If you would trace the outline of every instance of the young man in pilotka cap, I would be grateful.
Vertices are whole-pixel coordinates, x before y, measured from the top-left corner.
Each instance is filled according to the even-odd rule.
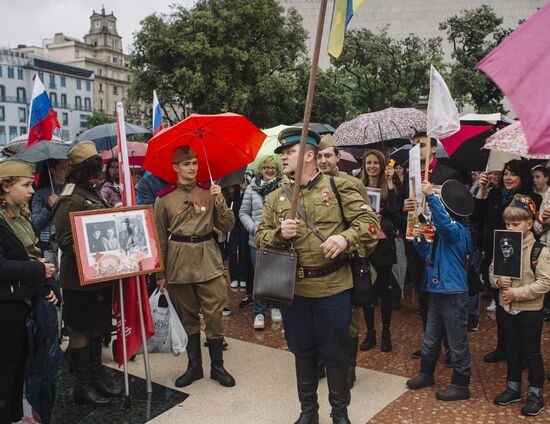
[[[376,238],[379,228],[377,218],[356,187],[346,179],[336,178],[335,183],[341,198],[345,220],[350,224],[348,229],[345,225],[335,193],[331,190],[330,178],[319,171],[317,164],[317,147],[320,135],[310,130],[308,134],[302,170],[299,203],[319,231],[313,232],[301,218],[289,219],[290,201],[281,187],[270,193],[265,202],[261,222],[255,236],[257,246],[268,244],[276,247],[289,248],[291,241],[298,257],[298,267],[293,304],[281,308],[286,339],[290,350],[295,356],[298,395],[302,411],[296,423],[311,424],[319,422],[317,395],[318,377],[317,358],[323,359],[326,364],[332,422],[338,424],[350,423],[347,413],[350,397],[348,355],[348,334],[351,318],[351,290],[353,283],[347,253]],[[284,173],[292,179],[297,169],[301,128],[287,128],[279,134],[280,146],[274,151],[281,154]],[[319,232],[327,238],[323,243],[318,236]],[[294,184],[292,180],[289,185],[291,191]]]
[[[221,192],[220,186],[214,184],[208,189],[198,185],[196,180],[198,165],[196,153],[188,146],[174,148],[172,155],[172,165],[179,178],[177,184],[159,194],[155,204],[155,216],[166,272],[157,274],[157,285],[162,290],[167,289],[173,304],[188,334],[188,343],[187,347],[188,363],[187,371],[175,381],[175,386],[184,387],[203,377],[200,341],[200,322],[199,311],[203,314],[206,326],[205,330],[211,361],[211,379],[217,380],[222,386],[231,387],[235,385],[235,379],[223,368],[223,341],[224,331],[222,319],[222,311],[226,301],[227,295],[221,255],[212,234],[215,227],[224,234],[233,228],[235,221],[233,212],[226,204]]]

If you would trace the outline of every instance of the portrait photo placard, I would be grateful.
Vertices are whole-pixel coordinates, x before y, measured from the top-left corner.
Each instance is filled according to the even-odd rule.
[[[521,258],[522,252],[522,247],[523,233],[519,231],[494,230],[494,245],[493,260],[494,266],[493,275],[500,277],[521,278],[522,272],[522,262]]]
[[[367,192],[371,205],[375,212],[379,213],[380,212],[381,202],[381,190],[378,188],[367,187]]]
[[[85,285],[163,271],[163,265],[155,223],[151,207],[147,206],[133,206],[124,208],[106,209],[71,213],[70,216],[81,285]]]

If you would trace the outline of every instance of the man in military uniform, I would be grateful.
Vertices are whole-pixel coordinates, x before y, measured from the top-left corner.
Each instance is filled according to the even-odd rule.
[[[359,179],[338,170],[338,163],[340,159],[340,153],[333,136],[327,133],[321,137],[318,147],[317,163],[321,172],[328,176],[344,178],[353,184],[361,194],[365,202],[370,205],[370,201],[368,195],[365,185]],[[352,307],[352,315],[349,334],[350,387],[353,388],[356,378],[356,359],[358,350],[359,336],[359,328],[361,317],[361,308],[356,307]],[[366,256],[373,252],[378,242],[378,239],[370,238],[368,244],[363,244],[357,249],[360,256]],[[324,364],[320,366],[320,370],[323,368]]]
[[[211,360],[211,379],[217,380],[222,386],[231,387],[235,385],[235,379],[223,368],[223,341],[224,331],[222,319],[222,310],[226,303],[227,293],[221,255],[212,234],[214,227],[225,234],[234,227],[235,219],[232,211],[226,204],[219,185],[212,185],[209,190],[198,185],[196,179],[198,164],[195,152],[188,146],[174,148],[172,155],[173,170],[179,175],[177,185],[160,193],[155,203],[155,216],[166,272],[157,275],[157,284],[161,290],[167,287],[170,297],[188,335],[188,367],[186,372],[176,380],[176,387],[184,387],[203,377],[200,341],[200,322],[199,311],[203,314],[206,325],[205,331]]]
[[[299,203],[318,229],[327,239],[323,243],[301,218],[289,219],[290,201],[280,187],[267,197],[263,210],[262,219],[255,237],[258,246],[266,244],[286,248],[292,243],[299,257],[294,299],[292,305],[281,308],[286,338],[289,348],[295,355],[298,393],[302,411],[297,423],[301,424],[318,422],[317,388],[318,384],[317,357],[323,358],[327,367],[327,376],[333,423],[344,424],[349,422],[347,410],[350,400],[348,357],[348,334],[351,317],[351,290],[353,283],[352,276],[346,254],[375,239],[379,226],[376,216],[357,188],[345,178],[334,179],[341,197],[345,220],[351,225],[346,229],[335,194],[331,191],[330,177],[322,174],[317,167],[317,146],[320,135],[309,130],[303,164]],[[274,152],[281,153],[284,173],[292,179],[297,169],[301,128],[287,128],[278,135],[281,145]],[[291,180],[289,187],[294,188]]]

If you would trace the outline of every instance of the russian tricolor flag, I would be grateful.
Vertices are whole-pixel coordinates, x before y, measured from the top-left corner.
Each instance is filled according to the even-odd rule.
[[[152,129],[153,135],[154,135],[162,129],[162,116],[161,107],[157,97],[156,90],[154,90],[153,93],[153,114]]]
[[[40,79],[36,74],[33,79],[34,83],[29,115],[28,144],[29,147],[35,143],[44,140],[51,140],[53,132],[55,129],[60,127],[56,114],[52,107],[50,100]]]

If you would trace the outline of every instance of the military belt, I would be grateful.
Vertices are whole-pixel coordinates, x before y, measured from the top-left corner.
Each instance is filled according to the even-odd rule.
[[[316,278],[323,277],[332,273],[338,270],[348,262],[348,257],[342,257],[322,267],[316,267],[298,266],[297,269],[296,275],[298,279],[311,278]]]
[[[198,243],[203,242],[209,240],[213,238],[213,235],[214,234],[210,233],[205,235],[199,236],[180,236],[172,235],[171,234],[170,239],[177,242],[186,243]]]

